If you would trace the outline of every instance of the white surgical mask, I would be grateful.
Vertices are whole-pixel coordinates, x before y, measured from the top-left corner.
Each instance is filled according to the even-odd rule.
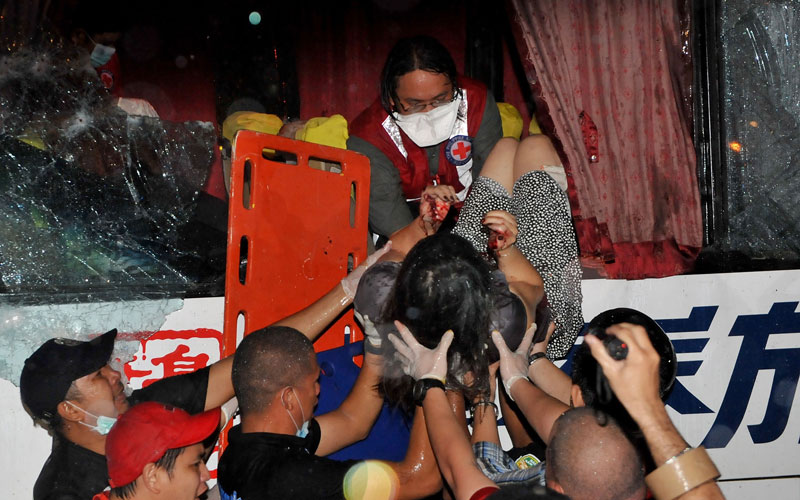
[[[409,137],[414,143],[421,147],[426,147],[441,143],[450,137],[457,118],[461,97],[457,96],[453,101],[425,112],[420,112],[407,115],[393,114],[396,123]]]
[[[111,58],[114,54],[116,50],[114,47],[112,47],[100,44],[95,44],[94,48],[90,56],[91,63],[94,68],[97,68],[106,64]]]
[[[86,414],[96,419],[96,425],[91,425],[84,423],[86,422],[79,421],[79,423],[91,429],[101,435],[107,435],[117,420],[116,418],[109,417],[101,415],[102,416],[97,416],[80,407],[69,401],[65,401],[70,405],[82,411]]]
[[[293,423],[296,428],[296,436],[301,438],[305,438],[308,434],[308,430],[309,422],[306,420],[303,407],[293,388],[291,389],[300,408],[303,421],[301,426],[298,426],[290,411],[284,407]]]

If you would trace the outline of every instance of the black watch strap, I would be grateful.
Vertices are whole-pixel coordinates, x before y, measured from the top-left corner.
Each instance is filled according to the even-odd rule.
[[[414,401],[417,406],[422,406],[424,400],[428,390],[431,388],[439,388],[445,391],[445,385],[441,380],[430,378],[425,378],[416,381],[413,387],[413,393],[412,393]]]
[[[528,358],[529,366],[533,364],[538,360],[547,356],[544,352],[534,352],[536,353],[531,353]]]

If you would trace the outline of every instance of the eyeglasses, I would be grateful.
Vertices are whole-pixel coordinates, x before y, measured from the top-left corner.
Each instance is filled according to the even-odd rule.
[[[425,102],[419,102],[415,101],[411,104],[407,106],[403,105],[399,97],[397,101],[397,108],[403,113],[413,114],[426,111],[429,107],[432,109],[448,104],[454,101],[458,94],[456,90],[452,90],[450,97],[444,97]]]

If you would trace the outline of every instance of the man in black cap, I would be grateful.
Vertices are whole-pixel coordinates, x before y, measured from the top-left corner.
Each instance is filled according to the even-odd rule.
[[[192,373],[163,379],[126,397],[120,373],[108,365],[117,332],[112,330],[88,342],[57,338],[48,340],[26,360],[20,379],[20,388],[22,401],[36,420],[50,429],[53,435],[53,447],[34,487],[33,500],[58,499],[89,499],[106,488],[108,480],[105,452],[106,436],[117,417],[134,404],[145,401],[156,401],[178,407],[193,414],[219,406],[234,396],[231,378],[231,356],[210,366]]]

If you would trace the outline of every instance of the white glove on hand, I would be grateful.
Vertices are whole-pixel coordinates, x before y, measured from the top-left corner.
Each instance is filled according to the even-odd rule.
[[[220,426],[223,427],[234,417],[235,413],[238,409],[238,400],[235,396],[221,406],[221,419]]]
[[[501,334],[496,330],[492,332],[492,339],[500,355],[500,372],[506,392],[511,399],[514,400],[511,391],[513,384],[521,379],[528,379],[527,375],[528,367],[528,353],[536,328],[535,322],[529,327],[524,336],[517,349],[513,352],[508,348]]]
[[[441,341],[435,349],[429,349],[418,343],[405,325],[398,321],[394,321],[402,339],[390,333],[388,338],[397,350],[398,357],[403,364],[404,372],[417,380],[429,378],[445,381],[447,374],[447,352],[453,339],[453,333],[450,329],[443,335]]]
[[[365,339],[374,347],[376,351],[380,351],[382,344],[382,339],[373,322],[370,320],[369,315],[361,315],[358,311],[354,311],[355,316],[361,324],[365,335]]]
[[[356,294],[357,288],[361,277],[368,268],[375,263],[386,253],[391,249],[392,242],[388,241],[383,247],[367,257],[367,259],[341,280],[341,284],[347,298],[351,301],[353,300]]]

